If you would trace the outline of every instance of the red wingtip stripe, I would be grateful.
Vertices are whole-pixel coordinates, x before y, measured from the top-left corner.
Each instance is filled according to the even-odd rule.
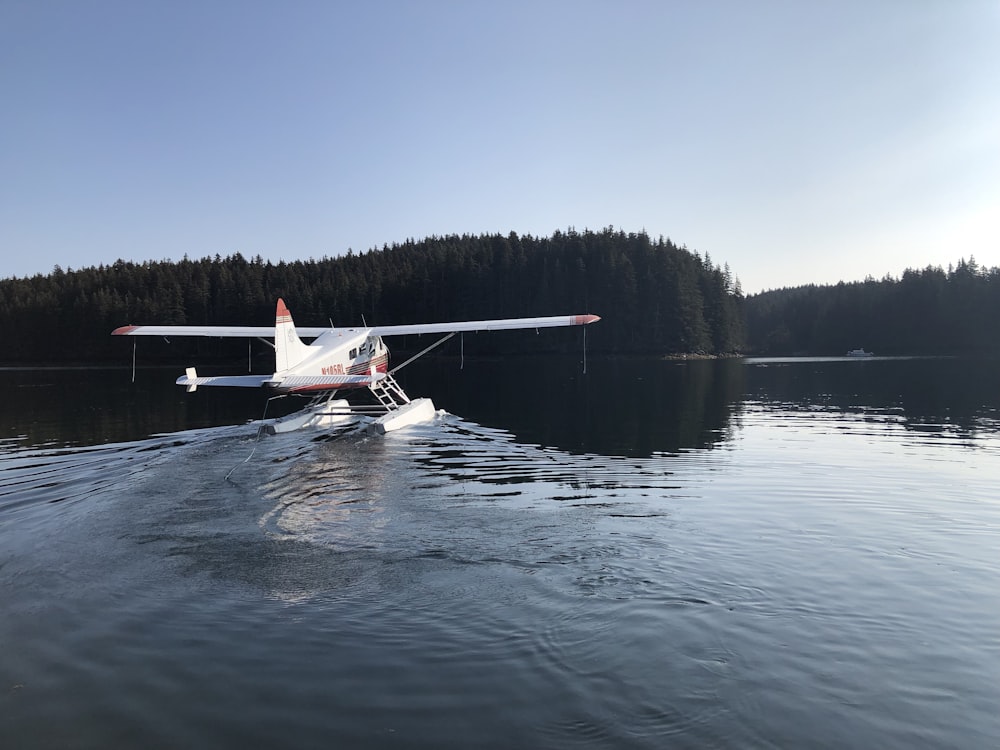
[[[118,328],[112,331],[112,335],[128,335],[139,327],[135,325],[126,325]]]
[[[585,325],[599,321],[601,318],[596,315],[589,314],[587,315],[582,315],[576,316],[575,325]]]

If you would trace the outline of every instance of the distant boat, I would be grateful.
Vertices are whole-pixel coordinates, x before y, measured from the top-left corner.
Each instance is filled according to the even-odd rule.
[[[860,349],[853,349],[848,351],[846,355],[848,357],[870,357],[874,356],[873,352],[867,352],[862,348]]]

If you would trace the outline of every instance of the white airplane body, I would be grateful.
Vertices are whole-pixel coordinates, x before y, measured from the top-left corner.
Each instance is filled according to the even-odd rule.
[[[279,299],[277,303],[275,325],[271,327],[236,326],[124,326],[114,330],[111,335],[232,337],[274,339],[275,371],[272,375],[199,376],[194,368],[189,368],[176,382],[191,391],[203,386],[219,386],[261,388],[275,394],[312,395],[317,397],[306,411],[312,410],[315,416],[330,416],[331,404],[337,404],[338,416],[349,408],[346,401],[332,401],[339,390],[367,388],[375,395],[387,417],[394,412],[410,413],[410,420],[402,419],[403,413],[377,421],[384,432],[412,422],[418,413],[422,419],[434,408],[428,399],[410,400],[394,380],[389,369],[389,351],[381,337],[386,336],[443,333],[445,337],[415,356],[420,356],[456,333],[584,325],[600,320],[596,315],[578,315],[353,328],[296,328],[284,301]],[[330,424],[330,419],[300,419],[287,422],[297,427],[309,424]],[[301,338],[313,338],[312,343],[306,344]],[[396,368],[413,361],[414,357]]]

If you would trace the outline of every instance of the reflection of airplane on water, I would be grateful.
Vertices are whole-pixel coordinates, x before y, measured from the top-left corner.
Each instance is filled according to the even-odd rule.
[[[261,388],[271,393],[313,396],[313,400],[302,410],[274,422],[272,428],[279,432],[310,426],[331,425],[361,414],[373,412],[379,415],[374,421],[375,428],[382,433],[433,418],[434,405],[429,398],[410,399],[394,379],[393,373],[433,349],[456,333],[585,325],[601,319],[594,315],[579,315],[352,328],[296,328],[283,300],[278,299],[274,327],[232,326],[125,326],[112,331],[113,335],[234,337],[274,339],[275,371],[272,375],[199,376],[193,366],[176,382],[191,391],[201,386],[220,386]],[[400,335],[442,333],[446,335],[395,368],[389,370],[389,352],[381,337]],[[334,398],[339,390],[369,389],[379,403],[368,409]],[[309,345],[301,338],[314,339]]]

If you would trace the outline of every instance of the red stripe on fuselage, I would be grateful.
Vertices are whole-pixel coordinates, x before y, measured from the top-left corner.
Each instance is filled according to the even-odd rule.
[[[369,386],[364,383],[345,383],[343,384],[323,384],[294,387],[289,389],[290,393],[314,392],[344,390],[351,389],[366,388]]]
[[[367,374],[370,370],[372,364],[374,364],[377,372],[387,372],[388,366],[388,357],[385,353],[373,358],[354,363],[347,370],[347,374],[355,375],[362,374]]]

